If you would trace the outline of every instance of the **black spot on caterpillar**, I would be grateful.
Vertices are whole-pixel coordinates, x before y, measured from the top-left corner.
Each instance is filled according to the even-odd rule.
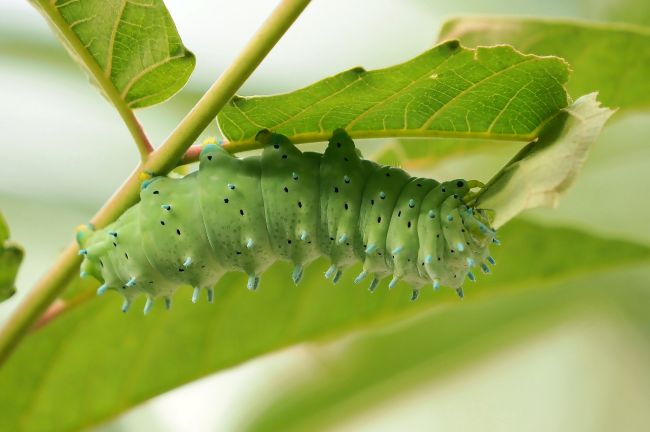
[[[180,284],[195,286],[192,301],[197,302],[202,288],[206,288],[209,302],[213,299],[213,286],[228,271],[243,271],[249,275],[247,286],[251,290],[257,289],[261,275],[275,260],[287,260],[296,264],[291,278],[297,285],[303,276],[303,267],[322,255],[328,256],[332,263],[324,275],[335,283],[340,280],[343,269],[359,261],[363,261],[363,269],[354,282],[369,278],[372,292],[382,278],[392,275],[390,289],[401,279],[411,285],[414,301],[423,285],[432,284],[435,290],[442,285],[454,288],[461,298],[463,279],[476,280],[471,268],[478,265],[486,274],[494,260],[489,256],[488,244],[499,243],[484,211],[467,206],[462,199],[479,183],[458,179],[441,183],[431,179],[411,177],[403,170],[362,159],[347,133],[341,129],[335,131],[324,153],[301,152],[285,136],[262,130],[256,139],[264,146],[261,156],[237,158],[216,145],[206,145],[201,152],[199,170],[179,179],[156,177],[143,183],[140,202],[129,209],[115,222],[103,230],[81,230],[77,236],[84,259],[81,271],[104,282],[97,294],[113,289],[124,294],[123,312],[128,309],[134,296],[147,295],[145,313],[151,309],[154,298],[163,297],[167,306],[171,307],[171,295]]]

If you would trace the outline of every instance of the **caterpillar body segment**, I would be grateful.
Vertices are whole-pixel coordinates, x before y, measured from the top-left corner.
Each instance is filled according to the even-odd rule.
[[[423,178],[412,178],[403,188],[395,205],[391,219],[386,241],[387,251],[391,254],[388,263],[392,263],[393,280],[402,279],[407,282],[415,288],[419,288],[423,285],[431,281],[427,278],[422,278],[417,266],[417,262],[419,247],[419,241],[417,229],[420,208],[424,199],[428,193],[436,187],[439,183],[435,180]]]
[[[373,163],[364,189],[363,198],[359,221],[359,225],[365,247],[366,256],[362,258],[363,264],[363,271],[370,274],[379,279],[386,277],[391,274],[391,269],[386,260],[387,254],[386,245],[388,232],[395,205],[403,188],[410,181],[410,176],[401,169],[387,166],[381,166]]]
[[[271,244],[265,227],[259,223],[265,216],[260,178],[261,174],[259,157],[242,159],[234,157],[218,146],[213,144],[205,147],[200,156],[198,176],[199,183],[195,192],[188,196],[199,194],[202,228],[207,234],[207,240],[202,243],[212,251],[219,266],[223,267],[223,272],[235,269],[246,273],[252,278],[264,272],[274,260]]]
[[[273,248],[273,254],[279,258],[293,262],[297,265],[306,265],[321,255],[318,245],[319,204],[319,176],[317,175],[320,165],[320,154],[312,153],[303,153],[285,137],[264,131],[258,135],[258,140],[264,144],[261,160],[261,180],[262,188],[260,197],[264,203],[264,216],[259,221],[266,221],[260,225],[261,229],[267,231]],[[297,272],[293,281],[299,281],[301,275]]]
[[[363,190],[368,167],[364,165],[352,140],[343,130],[336,130],[330,140],[321,160],[319,175],[320,179],[320,239],[321,251],[331,259],[333,265],[338,269],[342,269],[358,261],[363,255],[363,247],[359,238],[359,216]]]
[[[442,182],[424,178],[413,178],[399,168],[384,166],[363,159],[348,135],[342,130],[335,131],[324,153],[302,152],[284,136],[264,130],[256,137],[263,146],[262,155],[243,158],[234,157],[217,144],[206,145],[201,152],[198,171],[181,178],[155,177],[143,183],[139,202],[108,227],[96,231],[85,227],[77,236],[84,258],[81,271],[104,282],[97,294],[113,289],[125,296],[124,311],[128,310],[133,298],[139,295],[147,296],[145,312],[150,310],[156,297],[164,297],[166,306],[171,306],[171,296],[179,285],[188,284],[194,287],[192,301],[197,303],[204,288],[210,302],[213,297],[213,286],[228,271],[242,271],[248,275],[247,289],[258,289],[263,272],[275,261],[284,260],[295,263],[291,278],[298,285],[308,264],[323,254],[332,262],[324,276],[336,284],[345,268],[359,261],[363,262],[363,269],[353,282],[367,281],[370,291],[375,290],[380,280],[390,276],[389,289],[402,280],[413,287],[411,298],[416,299],[423,285],[452,287],[462,297],[464,279],[476,280],[471,268],[478,267],[486,274],[494,260],[489,256],[488,245],[498,242],[485,211],[468,207],[463,200],[475,183],[460,179]]]

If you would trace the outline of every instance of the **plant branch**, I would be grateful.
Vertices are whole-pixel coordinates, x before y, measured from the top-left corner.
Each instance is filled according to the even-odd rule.
[[[201,146],[191,146],[185,153],[181,159],[178,165],[182,165],[189,164],[194,162],[198,162],[200,154],[203,147]]]
[[[96,227],[103,227],[115,220],[139,198],[141,172],[151,172],[162,175],[173,169],[186,151],[257,67],[305,8],[309,4],[309,0],[283,0],[263,24],[238,57],[210,88],[161,146],[150,154],[132,173],[124,183],[96,214],[91,221]],[[33,325],[47,308],[58,296],[75,276],[81,260],[77,254],[78,248],[73,242],[55,262],[48,272],[38,281],[27,297],[18,307],[6,325],[0,331],[0,365],[4,362]]]

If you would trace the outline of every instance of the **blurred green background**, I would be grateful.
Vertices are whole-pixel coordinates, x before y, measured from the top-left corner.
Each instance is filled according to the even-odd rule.
[[[650,115],[647,110],[621,111],[609,122],[577,182],[555,210],[542,209],[526,213],[511,231],[508,257],[516,262],[518,254],[532,261],[517,261],[519,274],[541,262],[578,262],[560,278],[554,278],[554,267],[540,267],[535,279],[521,278],[501,260],[495,271],[507,274],[493,283],[480,283],[468,292],[469,299],[461,304],[448,297],[438,305],[435,296],[425,298],[434,313],[415,313],[396,323],[349,332],[321,342],[286,348],[169,392],[139,406],[98,430],[233,430],[247,424],[266,429],[326,427],[338,430],[647,430],[650,426],[650,337],[648,193]],[[24,246],[27,254],[17,282],[18,292],[10,301],[0,304],[0,322],[4,320],[71,237],[75,226],[88,220],[131,171],[139,156],[115,110],[103,99],[68,56],[38,13],[26,1],[6,0],[0,6],[0,206],[12,231],[12,238]],[[582,1],[388,1],[321,1],[315,1],[268,57],[240,93],[246,95],[286,92],[358,64],[370,69],[405,61],[433,45],[446,18],[462,14],[499,14],[571,18],[650,25],[650,7],[647,1],[586,0]],[[185,89],[167,103],[137,113],[154,144],[160,143],[231,60],[275,5],[275,1],[167,1],[168,7],[186,46],[197,55],[197,68]],[[415,174],[444,178],[471,176],[486,180],[518,149],[516,144],[499,144],[498,149],[469,147],[425,161],[394,160]],[[388,141],[361,142],[365,156],[381,153]],[[402,352],[414,357],[393,360],[390,353]],[[217,134],[216,123],[204,135]]]

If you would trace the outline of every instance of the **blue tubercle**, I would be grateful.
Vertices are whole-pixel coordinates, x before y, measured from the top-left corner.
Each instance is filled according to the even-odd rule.
[[[200,294],[200,287],[194,287],[194,288],[192,296],[191,301],[196,304],[198,302]]]
[[[247,283],[247,288],[252,291],[255,291],[258,287],[260,278],[257,276],[251,275],[253,276],[249,276]]]
[[[152,298],[150,297],[148,297],[145,304],[143,311],[144,315],[147,315],[151,310],[153,306],[154,302]]]
[[[214,292],[213,288],[207,288],[207,295],[208,303],[212,304],[214,300]]]
[[[326,271],[324,274],[325,278],[328,279],[334,275],[337,271],[337,267],[335,265],[331,265]]]
[[[303,275],[303,269],[302,265],[298,264],[294,268],[292,275],[292,279],[294,283],[294,284],[298,285]]]
[[[379,283],[379,279],[376,277],[374,277],[370,284],[368,289],[369,289],[370,292],[374,292],[377,287],[378,283]]]
[[[219,146],[215,144],[206,144],[202,149],[200,153],[200,157],[201,157],[205,154],[203,153],[208,153],[214,151],[219,148]]]
[[[357,284],[361,282],[367,275],[368,273],[364,270],[362,271],[361,271],[359,275],[354,279],[354,283]]]
[[[155,179],[147,179],[142,182],[140,188],[142,189],[140,190],[145,190]]]

